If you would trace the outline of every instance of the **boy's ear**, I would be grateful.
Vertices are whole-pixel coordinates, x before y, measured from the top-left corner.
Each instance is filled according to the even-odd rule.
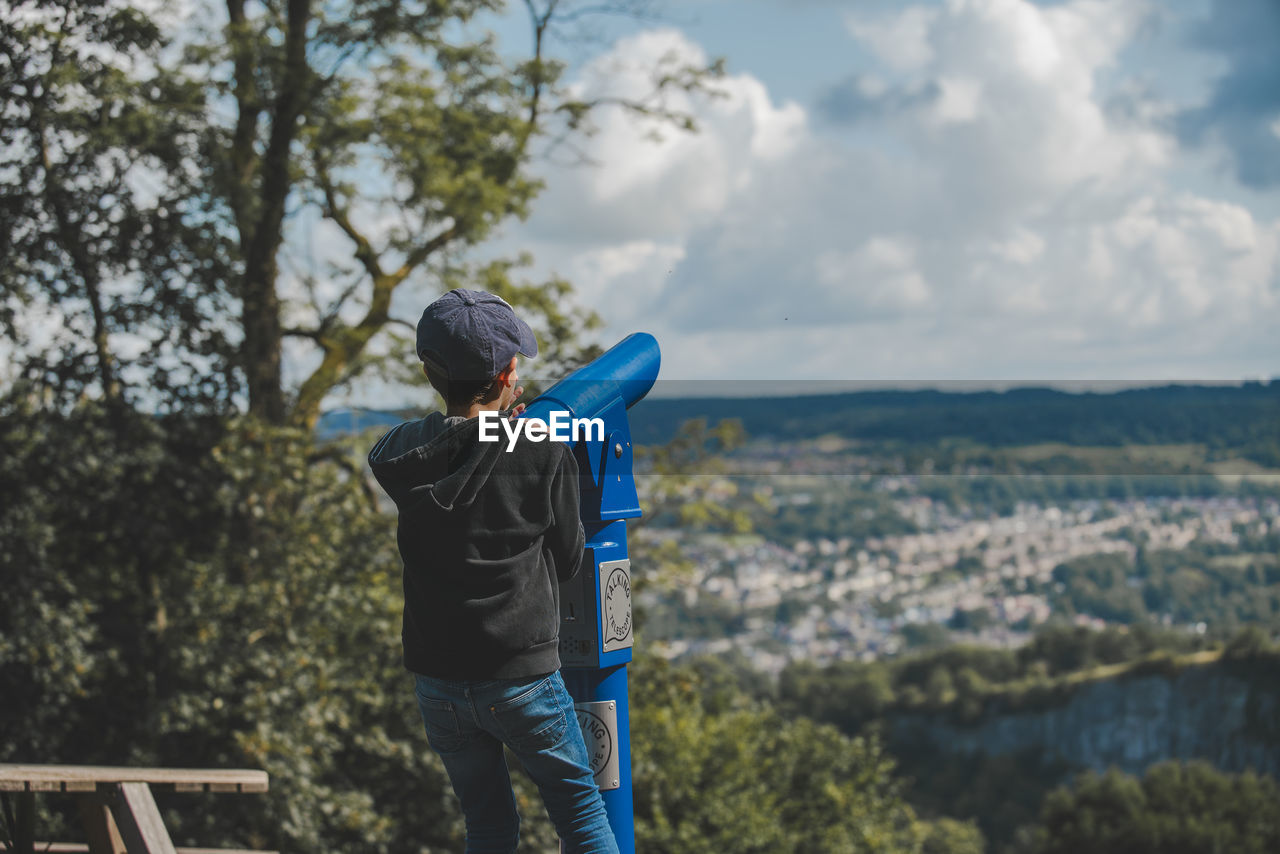
[[[514,382],[515,373],[517,368],[517,357],[513,356],[504,370],[498,374],[497,379],[504,387],[511,387]]]

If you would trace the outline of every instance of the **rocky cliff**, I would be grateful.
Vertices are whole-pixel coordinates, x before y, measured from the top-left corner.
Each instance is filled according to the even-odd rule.
[[[890,744],[897,750],[914,754],[987,755],[1040,753],[1045,763],[1075,770],[1117,768],[1140,776],[1149,765],[1168,759],[1204,759],[1224,771],[1254,771],[1280,777],[1280,679],[1272,662],[1221,661],[1155,673],[1130,673],[1114,678],[1085,681],[1048,702],[1015,705],[994,698],[974,722],[960,722],[946,712],[898,714],[887,721]]]

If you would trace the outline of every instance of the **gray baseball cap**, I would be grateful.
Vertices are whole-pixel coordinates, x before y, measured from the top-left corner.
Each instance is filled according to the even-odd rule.
[[[517,316],[511,306],[498,296],[482,291],[454,289],[428,305],[417,326],[417,354],[427,367],[451,380],[484,380],[492,378],[505,369],[516,354],[534,358],[538,351],[536,338],[531,328]]]

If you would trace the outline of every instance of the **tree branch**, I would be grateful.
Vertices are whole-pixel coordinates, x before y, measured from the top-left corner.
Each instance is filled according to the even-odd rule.
[[[461,236],[461,229],[455,224],[410,252],[405,261],[388,279],[394,280],[393,288],[401,282],[432,255],[454,240]]]
[[[377,253],[370,242],[353,224],[346,208],[339,204],[336,189],[328,174],[326,165],[318,160],[316,171],[316,179],[323,193],[325,200],[324,215],[337,224],[340,228],[356,246],[355,256],[369,274],[375,281],[384,277]]]
[[[540,13],[532,0],[525,0],[525,5],[530,17],[533,33],[533,54],[530,65],[533,69],[529,99],[528,116],[516,147],[517,160],[523,157],[528,147],[529,142],[536,130],[539,117],[540,103],[545,85],[542,66],[546,32],[559,0],[550,0],[545,11]]]
[[[361,284],[363,278],[357,277],[333,300],[328,310],[324,313],[320,322],[320,329],[325,332],[333,328],[338,322],[341,309],[354,294]]]

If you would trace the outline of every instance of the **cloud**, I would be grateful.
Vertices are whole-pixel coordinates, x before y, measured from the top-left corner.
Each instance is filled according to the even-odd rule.
[[[1227,378],[1276,372],[1273,330],[1280,321],[1280,226],[1240,203],[1170,189],[1166,179],[1180,152],[1161,113],[1121,65],[1125,49],[1141,30],[1150,8],[1144,2],[1079,0],[1043,6],[1021,0],[954,0],[946,5],[845,18],[852,44],[878,56],[880,64],[829,88],[816,99],[819,123],[797,104],[778,103],[763,83],[746,72],[728,78],[726,99],[685,102],[699,117],[701,133],[647,142],[633,117],[606,112],[587,152],[603,165],[555,172],[524,233],[540,262],[578,281],[584,299],[611,322],[608,337],[643,328],[660,336],[666,378],[998,380]],[[665,29],[620,42],[596,65],[614,85],[640,85],[656,57],[672,52],[700,61],[702,50],[678,32]],[[587,74],[579,86],[601,85]]]
[[[1199,23],[1191,36],[1191,43],[1218,56],[1228,64],[1205,103],[1180,114],[1178,125],[1182,140],[1192,144],[1211,142],[1222,145],[1239,182],[1258,189],[1280,186],[1280,5],[1273,0],[1214,0],[1207,22]]]
[[[837,297],[853,297],[848,301],[851,309],[861,311],[863,317],[883,312],[890,315],[925,305],[930,297],[930,288],[916,265],[915,251],[909,238],[876,235],[853,250],[830,249],[820,252],[815,261],[815,278],[818,286],[827,290]]]
[[[759,165],[786,155],[804,133],[805,113],[796,103],[774,105],[763,84],[748,74],[735,74],[717,82],[723,97],[714,98],[678,92],[666,96],[669,108],[696,115],[702,132],[690,135],[655,120],[643,120],[622,109],[605,109],[594,115],[597,131],[582,145],[582,153],[597,165],[548,170],[549,188],[539,204],[544,213],[536,220],[537,234],[562,239],[567,233],[588,240],[666,239],[683,233],[718,216],[733,195],[750,184]],[[603,96],[641,100],[651,94],[654,69],[672,61],[697,67],[708,63],[707,53],[676,30],[660,29],[623,39],[610,51],[587,65],[574,85],[576,94],[586,99]]]
[[[952,191],[1018,206],[1087,181],[1103,184],[1142,174],[1167,163],[1173,142],[1152,126],[1111,121],[1098,94],[1098,76],[1116,63],[1118,55],[1148,15],[1146,4],[1137,0],[1084,0],[1044,7],[1022,0],[962,0],[937,9],[910,9],[868,21],[855,12],[846,17],[848,29],[864,48],[889,59],[894,76],[884,83],[858,74],[829,89],[817,103],[825,119],[839,123],[874,122],[925,161],[946,163]]]
[[[660,298],[665,282],[684,258],[686,249],[678,243],[662,243],[651,240],[633,240],[622,243],[601,246],[574,254],[568,262],[566,272],[570,280],[575,284],[579,298],[590,305],[607,307],[608,313],[616,317],[635,317],[653,309],[655,301]]]
[[[925,7],[911,7],[897,15],[876,19],[871,19],[852,13],[846,16],[846,26],[857,39],[870,47],[881,60],[895,70],[906,71],[925,67],[935,60],[935,47],[930,34],[941,13],[936,9]]]

